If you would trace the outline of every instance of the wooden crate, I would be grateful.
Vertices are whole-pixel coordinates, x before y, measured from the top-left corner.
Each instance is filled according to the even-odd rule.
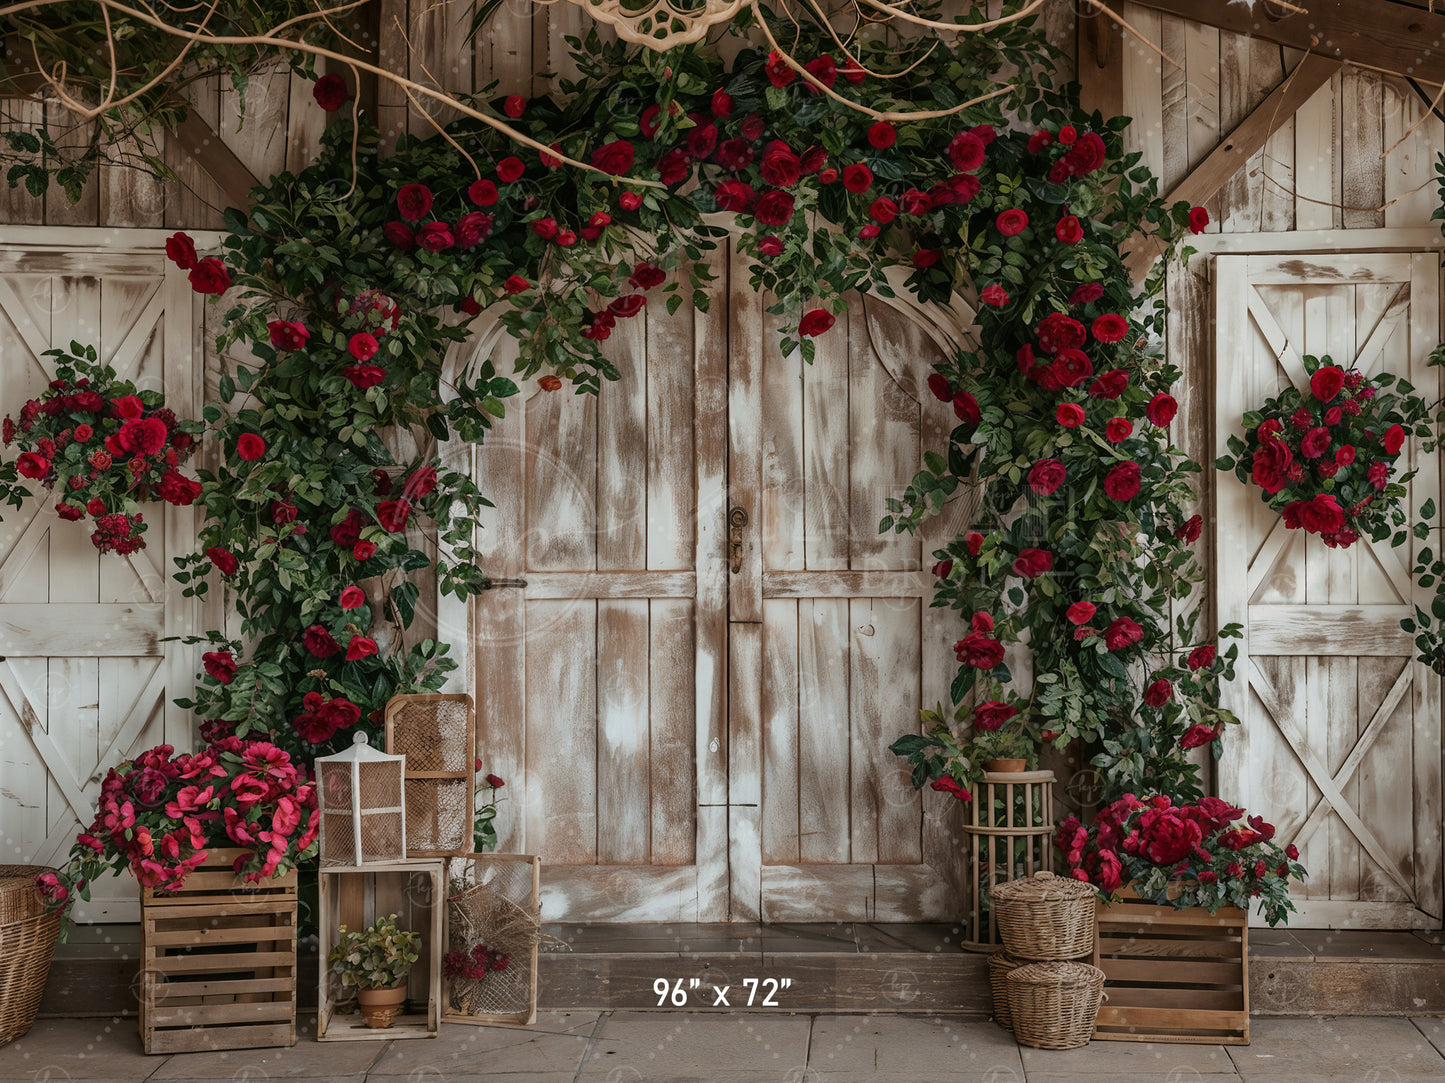
[[[1111,905],[1097,904],[1094,964],[1106,973],[1106,999],[1098,1014],[1094,1039],[1103,1040],[1249,1045],[1248,914],[1244,910],[1226,906],[1213,915],[1201,906],[1179,910],[1141,899],[1127,887],[1120,902]]]
[[[238,879],[231,868],[241,849],[212,849],[206,863],[189,876],[182,891],[170,896],[148,888],[142,891],[142,959],[140,980],[140,1032],[145,1053],[162,1054],[294,1045],[297,977],[297,872],[252,885]]]
[[[467,950],[466,938],[459,924],[456,900],[458,889],[477,884],[491,885],[500,895],[532,915],[540,915],[540,858],[532,855],[502,854],[470,854],[447,860],[448,890],[446,929],[448,949]],[[526,953],[513,951],[505,974],[512,999],[518,1004],[515,1011],[465,1011],[453,1003],[450,979],[443,978],[443,1020],[450,1023],[481,1024],[509,1023],[527,1026],[535,1022],[538,996],[538,942],[534,939]]]
[[[441,960],[446,948],[443,929],[445,881],[444,864],[438,860],[409,860],[361,867],[322,867],[319,871],[319,944],[322,957],[318,993],[317,1039],[321,1041],[429,1038],[438,1036],[441,1010]],[[339,925],[357,931],[394,912],[402,929],[422,933],[422,953],[409,975],[407,1002],[391,1027],[378,1029],[367,1028],[353,999],[332,976],[326,956],[334,945]]]

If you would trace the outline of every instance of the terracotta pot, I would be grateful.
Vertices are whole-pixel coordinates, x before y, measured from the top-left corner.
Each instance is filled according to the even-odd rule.
[[[371,989],[357,989],[357,999],[364,1021],[369,1028],[378,1029],[390,1027],[403,1006],[406,995],[406,982],[389,988]]]
[[[1020,773],[1026,771],[1026,760],[1022,758],[997,758],[984,762],[985,771],[991,773]]]

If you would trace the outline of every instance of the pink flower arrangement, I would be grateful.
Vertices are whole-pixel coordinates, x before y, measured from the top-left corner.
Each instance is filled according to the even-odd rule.
[[[89,885],[102,873],[127,867],[141,884],[165,892],[180,891],[190,873],[204,863],[213,847],[244,849],[234,864],[235,872],[253,883],[284,873],[314,853],[319,820],[314,783],[304,767],[271,743],[231,737],[220,738],[193,754],[176,754],[171,745],[160,745],[110,770],[103,782],[95,819],[72,847],[70,861],[58,874],[42,874],[36,883],[53,905],[68,906],[76,897],[89,898]]]

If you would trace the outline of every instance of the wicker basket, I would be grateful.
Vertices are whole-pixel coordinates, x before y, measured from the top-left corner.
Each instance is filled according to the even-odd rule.
[[[44,990],[63,918],[62,910],[46,912],[46,904],[33,882],[35,875],[56,870],[40,866],[0,865],[0,1047],[26,1035],[34,1022]]]
[[[1008,973],[1027,964],[1022,961],[1013,958],[1003,951],[998,951],[987,957],[994,1019],[998,1024],[1010,1031],[1013,1029],[1009,1007],[1005,978]]]
[[[992,896],[999,930],[1007,952],[1017,960],[1050,961],[1076,959],[1093,955],[1096,892],[1086,883],[1045,872],[1036,872],[1033,877],[995,885]]]
[[[1102,997],[1104,972],[1084,962],[1032,963],[1010,971],[1004,978],[1014,1035],[1019,1044],[1046,1049],[1071,1049],[1086,1045],[1092,1036]]]

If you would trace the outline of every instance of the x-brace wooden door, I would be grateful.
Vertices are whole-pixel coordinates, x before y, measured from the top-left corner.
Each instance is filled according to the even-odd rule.
[[[1310,877],[1296,893],[1298,927],[1438,928],[1441,924],[1441,710],[1439,677],[1415,660],[1412,638],[1398,624],[1432,593],[1418,589],[1410,575],[1418,539],[1398,549],[1364,539],[1344,551],[1328,549],[1317,537],[1290,530],[1259,499],[1259,490],[1220,474],[1215,517],[1219,622],[1238,621],[1245,629],[1236,681],[1224,689],[1225,701],[1244,724],[1229,733],[1220,770],[1220,795],[1261,813],[1299,846]],[[1425,362],[1440,338],[1438,257],[1424,253],[1220,256],[1215,263],[1217,310],[1217,448],[1241,429],[1241,416],[1290,383],[1309,391],[1302,355],[1328,356],[1343,368],[1353,364],[1369,376],[1387,370],[1408,379],[1432,402],[1440,398],[1439,373]],[[1441,505],[1438,457],[1421,458],[1413,441],[1406,446],[1419,472],[1410,490],[1412,516],[1428,497]]]

